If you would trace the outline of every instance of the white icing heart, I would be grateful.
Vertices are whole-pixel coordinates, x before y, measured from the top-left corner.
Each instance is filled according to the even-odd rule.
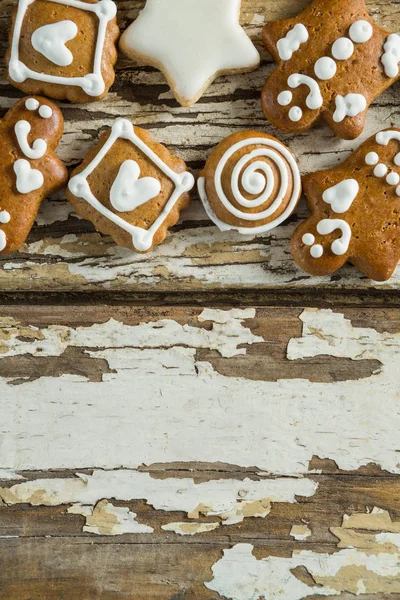
[[[64,67],[70,65],[73,61],[73,56],[71,52],[65,44],[75,38],[78,32],[78,27],[72,20],[64,20],[46,25],[44,25],[33,32],[31,40],[33,47],[50,61],[56,65]]]
[[[323,200],[332,206],[333,211],[336,213],[345,213],[351,206],[359,191],[359,183],[354,179],[347,179],[342,181],[338,184],[326,190],[323,194]]]
[[[152,177],[144,177],[139,180],[140,172],[140,168],[137,162],[133,160],[127,160],[122,163],[118,174],[111,188],[110,195],[110,200],[113,207],[120,212],[128,212],[133,210],[157,196],[161,190],[161,186],[159,181]]]
[[[16,175],[16,183],[17,191],[22,194],[27,194],[38,189],[43,186],[44,180],[42,173],[38,169],[33,169],[28,161],[24,159],[18,159],[14,164],[14,171]]]

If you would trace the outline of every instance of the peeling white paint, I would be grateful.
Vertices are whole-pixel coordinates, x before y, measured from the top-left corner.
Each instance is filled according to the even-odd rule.
[[[204,533],[212,531],[216,529],[220,526],[218,522],[203,523],[197,522],[172,522],[160,527],[166,531],[170,531],[183,536],[189,535],[192,536],[197,534]]]
[[[213,578],[211,582],[205,583],[206,587],[217,592],[220,596],[232,600],[257,600],[264,598],[271,600],[301,600],[310,596],[332,596],[347,592],[358,595],[372,588],[377,593],[395,593],[400,591],[400,555],[382,553],[378,555],[369,555],[358,550],[350,549],[341,550],[333,554],[324,554],[311,551],[294,552],[291,558],[283,558],[271,556],[258,560],[252,555],[253,546],[249,544],[237,544],[232,549],[224,550],[223,558],[212,566]],[[303,583],[291,572],[298,567],[304,567],[315,582],[315,586]],[[351,577],[352,571],[356,573],[361,569],[362,576],[354,583]],[[346,569],[350,574],[346,580]]]
[[[392,532],[400,526],[400,521],[393,522],[388,512],[376,507],[369,513],[355,513],[351,515],[344,515],[342,527],[330,528],[339,539],[338,552],[328,554],[311,551],[294,552],[290,558],[271,556],[258,560],[252,553],[253,548],[252,544],[238,544],[231,549],[225,550],[222,559],[212,566],[213,580],[205,585],[222,596],[231,600],[257,600],[261,598],[272,600],[283,598],[287,600],[299,600],[314,595],[330,596],[348,592],[357,595],[366,594],[395,593],[400,591],[400,534]],[[301,581],[294,570],[300,567],[307,572],[308,579]],[[375,531],[379,525],[382,530],[378,533],[369,533]]]
[[[109,345],[113,350],[120,348],[141,349],[182,347],[197,348],[207,348],[219,351],[222,356],[227,357],[246,354],[246,349],[237,346],[262,342],[264,338],[254,335],[248,328],[243,326],[243,321],[255,317],[255,309],[225,311],[205,309],[198,317],[198,322],[213,321],[213,326],[211,330],[180,324],[173,320],[165,319],[133,326],[126,325],[113,319],[106,323],[73,329],[62,326],[50,326],[39,331],[36,327],[25,328],[24,332],[30,339],[21,344],[21,330],[13,324],[9,327],[4,327],[3,331],[10,336],[1,342],[6,349],[2,354],[3,357],[24,354],[47,356],[59,356],[68,347],[85,347],[106,349]]]
[[[105,535],[140,534],[148,534],[154,532],[153,528],[147,525],[140,523],[136,520],[137,515],[129,510],[127,507],[117,507],[106,500],[101,500],[89,511],[87,506],[82,508],[81,514],[86,517],[86,523],[83,528],[84,532],[100,535]],[[75,504],[76,511],[67,510],[73,512],[77,514],[79,510]]]
[[[248,345],[269,342],[250,330],[248,320],[254,317],[253,310],[215,311],[207,309],[198,318],[199,325],[185,325],[169,320],[131,326],[112,320],[105,324],[73,328],[53,326],[38,329],[4,321],[0,346],[4,356],[59,356],[70,346],[80,348],[89,358],[106,360],[111,372],[103,374],[103,382],[90,382],[82,375],[65,375],[57,378],[45,377],[18,386],[18,394],[6,379],[0,379],[2,414],[1,462],[4,469],[12,471],[96,467],[109,469],[125,467],[134,469],[143,464],[198,461],[211,463],[220,462],[282,475],[308,474],[309,462],[314,455],[334,460],[340,468],[350,471],[372,462],[393,473],[400,473],[398,434],[400,428],[399,387],[400,357],[400,335],[354,327],[339,314],[326,310],[305,310],[301,317],[304,323],[303,336],[289,343],[288,356],[292,361],[329,354],[357,360],[367,358],[379,360],[383,365],[378,373],[360,380],[331,383],[315,383],[300,379],[268,382],[219,375],[209,362],[196,360],[197,348],[218,350],[223,357],[246,355]]]
[[[310,497],[316,492],[317,485],[314,481],[304,478],[281,478],[258,481],[226,479],[197,483],[188,478],[177,478],[157,479],[144,472],[126,470],[94,471],[92,475],[79,474],[74,478],[39,479],[14,485],[10,488],[0,488],[0,499],[9,505],[28,503],[35,505],[55,506],[65,504],[73,504],[72,512],[88,516],[88,506],[96,506],[99,501],[105,498],[112,498],[123,501],[143,500],[158,510],[177,512],[185,512],[189,518],[198,519],[200,515],[220,517],[225,525],[229,525],[241,522],[246,517],[264,517],[270,512],[271,502],[296,502],[295,496]]]

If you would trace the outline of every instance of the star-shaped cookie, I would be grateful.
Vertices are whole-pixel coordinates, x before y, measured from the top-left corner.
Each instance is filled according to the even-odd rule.
[[[132,23],[124,33],[120,42],[121,49],[125,54],[141,63],[152,65],[163,72],[178,102],[184,106],[190,106],[198,100],[209,85],[218,75],[250,71],[259,66],[260,58],[258,52],[239,24],[240,0],[147,0],[145,7],[140,13],[136,21]]]
[[[373,280],[384,281],[390,278],[400,259],[400,129],[395,127],[376,134],[359,147],[346,161],[336,168],[309,174],[303,178],[303,187],[312,215],[297,228],[292,237],[291,244],[292,255],[299,266],[305,271],[314,275],[325,275],[332,274],[348,261]]]
[[[263,30],[263,40],[267,49],[279,65],[267,81],[262,93],[262,106],[265,114],[272,124],[284,130],[295,132],[308,130],[321,116],[337,136],[347,139],[354,139],[362,133],[368,108],[375,98],[399,78],[400,35],[391,34],[376,25],[369,16],[364,0],[314,0],[297,18],[268,23]]]

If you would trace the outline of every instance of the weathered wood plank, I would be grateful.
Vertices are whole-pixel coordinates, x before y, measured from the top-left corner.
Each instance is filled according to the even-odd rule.
[[[144,463],[184,461],[223,462],[284,475],[306,474],[313,455],[334,460],[340,469],[355,470],[371,462],[390,472],[399,474],[398,437],[400,418],[398,403],[400,353],[399,310],[347,309],[343,311],[280,308],[219,310],[184,307],[143,309],[132,307],[73,307],[35,307],[2,307],[0,323],[0,395],[2,402],[2,430],[5,440],[2,450],[1,467],[12,470],[79,468],[136,468]]]
[[[17,255],[1,259],[0,285],[2,292],[23,291],[43,292],[72,291],[125,291],[136,292],[207,291],[223,289],[256,289],[265,290],[326,289],[339,290],[398,289],[399,271],[388,284],[371,283],[348,266],[331,278],[313,278],[299,271],[289,254],[289,240],[295,226],[308,213],[303,205],[288,224],[269,234],[255,237],[219,232],[208,220],[198,201],[184,214],[182,223],[175,228],[164,244],[149,255],[139,256],[117,247],[107,238],[94,233],[91,224],[73,217],[62,193],[57,200],[45,203],[27,243]],[[303,172],[325,167],[345,158],[365,137],[382,128],[396,123],[399,115],[397,85],[377,100],[370,111],[365,135],[358,142],[346,142],[335,139],[323,124],[305,135],[295,136],[275,131],[263,118],[258,93],[274,65],[260,46],[260,32],[264,21],[295,14],[307,4],[306,0],[283,0],[270,4],[257,0],[245,0],[241,20],[262,51],[263,60],[261,68],[252,73],[220,79],[211,86],[199,103],[189,109],[177,106],[160,73],[147,67],[137,67],[123,57],[119,60],[117,81],[106,101],[80,106],[62,104],[67,122],[65,135],[61,147],[61,156],[71,166],[80,161],[101,130],[110,125],[116,116],[122,115],[151,130],[156,139],[167,144],[196,170],[201,167],[211,148],[229,133],[245,128],[257,128],[277,136],[288,144],[298,157]],[[395,3],[369,2],[368,6],[378,22],[395,31],[400,29],[400,17]],[[122,29],[135,17],[143,2],[119,1],[119,18]],[[0,44],[4,55],[12,0],[4,0],[0,8]],[[20,94],[4,81],[4,68],[0,105],[3,114]]]
[[[99,501],[90,517],[78,516],[79,511],[88,514],[90,507],[57,505],[61,496],[41,494],[24,500],[42,505],[38,507],[18,503],[0,507],[0,588],[7,600],[35,599],[86,598],[124,599],[133,597],[137,600],[152,598],[165,599],[187,598],[216,599],[222,597],[245,600],[261,597],[274,599],[282,596],[289,600],[302,600],[311,596],[335,595],[342,600],[351,600],[347,594],[361,593],[363,600],[396,600],[400,598],[399,575],[400,566],[398,477],[364,475],[342,472],[339,476],[311,476],[318,481],[318,488],[312,497],[298,497],[296,503],[273,502],[269,512],[261,518],[250,510],[242,523],[235,525],[220,525],[218,516],[187,519],[187,515],[154,509],[142,502]],[[148,533],[123,533],[134,523],[153,527]],[[193,476],[204,483],[205,472],[192,470],[180,473],[181,477]],[[58,473],[56,479],[68,485],[70,474]],[[166,483],[170,481],[171,473],[167,468],[162,475]],[[218,527],[206,533],[203,528],[208,524]],[[209,471],[205,481],[210,481],[216,474]],[[179,526],[179,536],[171,530],[172,526]],[[221,469],[219,475],[232,477]],[[45,479],[49,473],[35,474]],[[56,506],[42,506],[50,501]],[[6,487],[0,492],[4,499]],[[34,478],[31,484],[42,481]]]

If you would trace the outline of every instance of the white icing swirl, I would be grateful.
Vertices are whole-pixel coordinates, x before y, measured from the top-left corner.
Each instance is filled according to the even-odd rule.
[[[301,180],[299,171],[296,161],[288,149],[276,140],[261,137],[241,140],[229,148],[222,157],[216,168],[214,179],[215,188],[220,201],[227,211],[237,218],[249,222],[260,221],[270,218],[282,208],[282,204],[287,200],[287,205],[284,211],[269,223],[256,227],[238,227],[224,222],[215,215],[206,195],[204,178],[199,179],[199,189],[201,198],[208,214],[221,230],[234,229],[244,234],[251,233],[259,233],[271,230],[286,219],[293,211],[298,200],[301,188]],[[232,170],[230,186],[235,202],[244,209],[253,209],[262,207],[269,203],[268,207],[255,212],[246,212],[233,205],[225,193],[222,183],[223,172],[227,166],[232,168],[232,163],[228,163],[235,153],[244,148],[248,148],[249,152],[242,156],[235,164]],[[248,194],[256,197],[252,199],[245,198],[241,190]]]

